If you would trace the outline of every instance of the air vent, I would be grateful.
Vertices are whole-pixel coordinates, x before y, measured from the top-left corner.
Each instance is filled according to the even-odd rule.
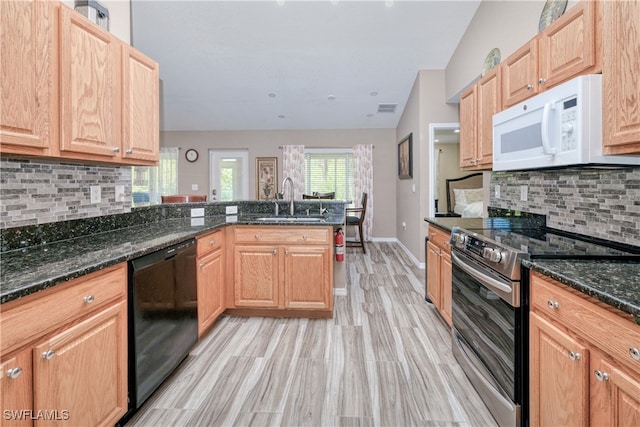
[[[380,104],[379,103],[377,112],[380,113],[394,113],[397,106],[397,104]]]

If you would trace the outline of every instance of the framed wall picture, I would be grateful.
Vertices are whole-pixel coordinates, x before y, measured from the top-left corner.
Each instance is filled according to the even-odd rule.
[[[277,198],[278,186],[278,180],[277,157],[258,157],[256,160],[256,200],[274,200]]]
[[[412,179],[412,133],[411,133],[401,141],[398,145],[398,173],[399,179]]]

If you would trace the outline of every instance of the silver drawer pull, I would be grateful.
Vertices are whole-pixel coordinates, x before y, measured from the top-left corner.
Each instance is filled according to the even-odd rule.
[[[558,301],[548,300],[548,306],[550,309],[557,310],[559,307],[559,303]]]
[[[116,153],[120,152],[120,148],[118,147],[113,147],[112,150],[115,154]]]
[[[570,360],[575,361],[577,361],[581,359],[581,355],[580,353],[576,353],[572,351],[569,351],[569,356]]]
[[[42,353],[42,358],[46,360],[51,360],[55,355],[55,351],[53,350],[49,350],[47,351]]]
[[[216,242],[215,239],[211,239],[213,240],[210,240],[210,245],[213,245],[211,246],[215,245]]]
[[[204,268],[205,264],[206,263],[201,263],[198,265],[202,268]]]
[[[95,299],[93,295],[90,294],[83,297],[83,301],[88,304],[90,304],[95,301],[93,300]]]
[[[16,379],[20,376],[22,372],[22,368],[18,367],[17,367],[10,369],[6,372],[7,376],[11,379]]]
[[[307,235],[303,235],[303,240],[306,241],[307,239]]]
[[[133,154],[133,149],[130,148],[126,150],[126,154]]]
[[[258,234],[254,234],[256,235],[254,236],[257,241],[259,239],[259,235]]]
[[[640,361],[640,349],[633,347],[629,349],[629,353],[632,359],[633,358],[635,360]]]
[[[527,86],[527,90],[531,90],[535,87],[533,85],[529,84]]]
[[[609,379],[609,374],[605,372],[603,372],[599,370],[595,370],[594,372],[595,378],[596,376],[597,381],[601,382],[610,380]]]
[[[278,251],[277,249],[273,249],[273,255],[277,255]]]

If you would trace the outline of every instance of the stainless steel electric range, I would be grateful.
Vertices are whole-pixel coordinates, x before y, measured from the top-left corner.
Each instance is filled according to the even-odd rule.
[[[500,426],[528,425],[528,273],[520,266],[523,259],[591,258],[596,259],[608,258],[633,259],[640,260],[640,255],[622,247],[613,247],[606,242],[568,234],[537,224],[512,218],[490,218],[485,221],[485,229],[466,230],[454,227],[451,234],[453,325],[452,331],[453,351],[456,358]]]

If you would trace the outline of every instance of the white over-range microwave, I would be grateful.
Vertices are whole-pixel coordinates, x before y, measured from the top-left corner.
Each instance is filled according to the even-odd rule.
[[[602,155],[602,85],[601,74],[581,76],[550,89],[494,115],[493,120],[493,171],[521,170],[583,165],[636,165],[640,166],[640,156],[628,155]]]

